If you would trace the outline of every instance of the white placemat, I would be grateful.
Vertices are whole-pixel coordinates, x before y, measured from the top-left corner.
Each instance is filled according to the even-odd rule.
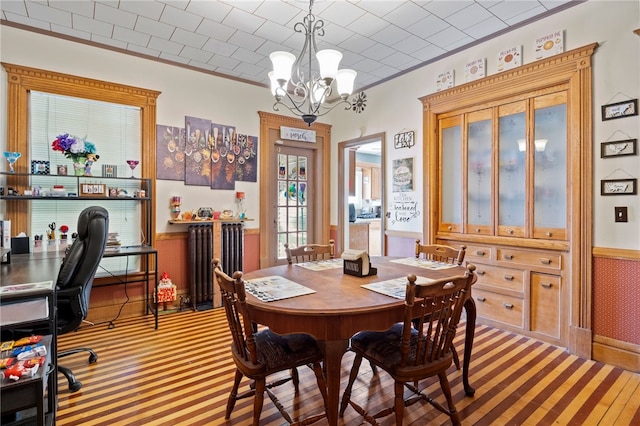
[[[297,266],[303,267],[310,270],[317,271],[321,271],[331,269],[336,269],[343,268],[343,260],[339,258],[335,259],[328,259],[315,261],[303,262],[295,264]]]
[[[398,299],[405,299],[406,286],[408,281],[406,276],[394,279],[362,285],[361,287]],[[432,282],[436,280],[423,277],[417,276],[416,284],[424,284]]]
[[[432,270],[441,270],[453,268],[457,266],[453,264],[431,260],[412,257],[407,258],[397,259],[391,260],[391,262],[399,263],[407,265],[419,267]]]
[[[280,276],[269,276],[245,281],[245,288],[247,292],[262,301],[266,302],[279,300],[314,293],[316,291]]]

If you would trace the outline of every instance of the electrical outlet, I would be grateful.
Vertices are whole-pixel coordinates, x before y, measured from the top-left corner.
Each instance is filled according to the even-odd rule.
[[[628,222],[627,208],[626,206],[624,207],[615,207],[615,222]]]

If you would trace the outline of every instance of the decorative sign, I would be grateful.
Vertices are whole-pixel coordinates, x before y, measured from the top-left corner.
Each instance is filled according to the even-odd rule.
[[[438,78],[436,83],[437,91],[439,91],[454,87],[454,70],[448,70],[438,75]]]
[[[540,59],[555,55],[561,53],[563,53],[564,49],[563,36],[563,32],[564,31],[560,30],[538,38],[535,41],[535,59]]]
[[[102,184],[80,184],[80,196],[90,196],[103,197],[107,196],[106,185]]]
[[[415,145],[415,131],[408,131],[406,132],[402,132],[394,135],[394,145],[395,149],[410,148]]]
[[[418,203],[412,197],[409,193],[402,192],[393,194],[393,198],[389,206],[387,213],[385,214],[391,225],[395,225],[397,223],[407,223],[417,221],[421,214]]]
[[[287,139],[296,141],[305,142],[316,143],[316,132],[312,130],[293,128],[282,126],[280,128],[280,137],[283,139]]]
[[[469,82],[485,77],[486,73],[485,62],[485,58],[480,58],[482,59],[478,59],[468,62],[465,66],[465,82]]]
[[[517,67],[521,65],[522,58],[521,51],[522,46],[516,46],[499,52],[497,57],[498,61],[498,65],[497,68],[499,72]]]

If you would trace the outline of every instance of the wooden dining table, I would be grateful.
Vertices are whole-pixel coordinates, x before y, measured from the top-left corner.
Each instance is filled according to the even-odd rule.
[[[362,287],[362,285],[406,277],[410,274],[431,279],[435,279],[464,274],[466,268],[460,266],[435,270],[398,262],[404,258],[372,257],[371,266],[378,269],[376,275],[357,277],[343,273],[341,260],[334,260],[334,267],[320,270],[309,269],[315,265],[298,264],[273,266],[246,273],[243,278],[248,281],[266,277],[281,277],[310,289],[314,293],[271,301],[262,301],[248,292],[247,301],[253,322],[267,326],[276,333],[284,334],[303,332],[313,335],[324,346],[327,389],[327,417],[330,425],[337,425],[340,393],[340,375],[342,358],[348,347],[350,337],[360,330],[384,330],[403,319],[404,299],[395,298]],[[472,396],[476,390],[469,384],[468,375],[476,318],[475,305],[470,293],[465,301],[466,319],[466,328],[463,367],[463,382],[466,395]]]

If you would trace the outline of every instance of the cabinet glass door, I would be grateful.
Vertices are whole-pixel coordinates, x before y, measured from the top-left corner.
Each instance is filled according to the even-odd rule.
[[[441,211],[440,230],[447,232],[462,232],[462,185],[463,179],[462,170],[462,135],[461,116],[440,120],[440,131],[442,165],[441,176],[442,181],[441,202],[440,213]]]
[[[491,223],[492,211],[491,207],[492,175],[492,129],[491,110],[484,110],[468,114],[467,119],[467,225],[467,233],[490,235],[491,231]]]
[[[534,99],[534,227],[533,233],[534,238],[561,239],[566,239],[567,183],[567,123],[566,92],[544,96]]]
[[[526,203],[526,106],[526,102],[518,102],[499,107],[499,129],[498,142],[499,146],[498,219],[498,234],[504,236],[514,236],[523,237],[526,223],[526,211],[528,207]]]

